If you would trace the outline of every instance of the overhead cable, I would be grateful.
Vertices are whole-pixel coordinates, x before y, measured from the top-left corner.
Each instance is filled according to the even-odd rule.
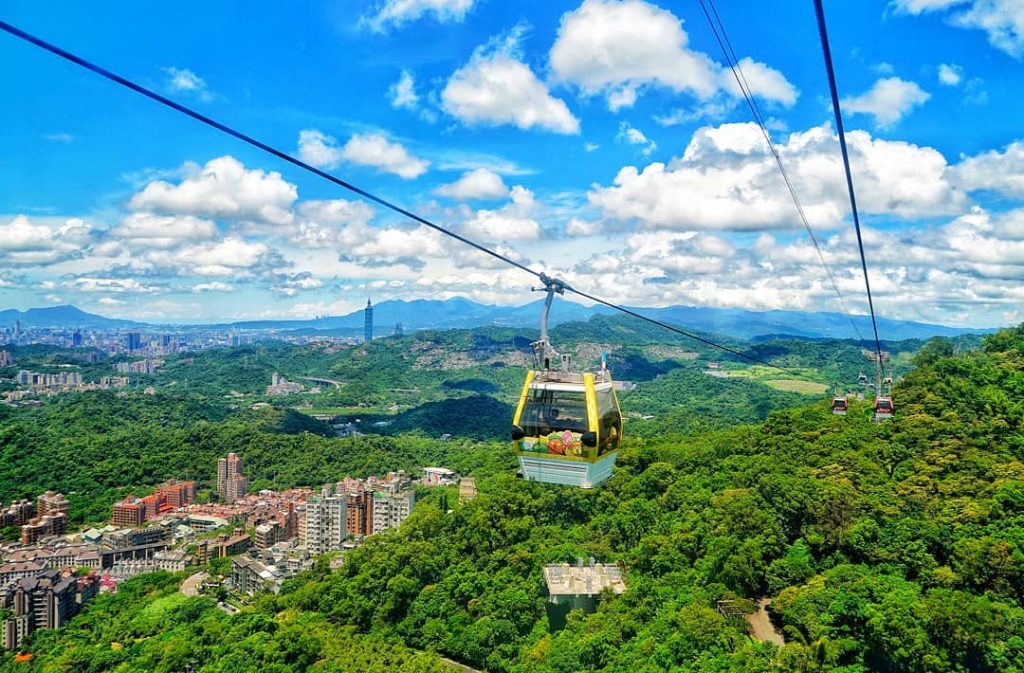
[[[753,117],[759,128],[778,167],[801,221],[816,252],[822,267],[838,299],[841,309],[848,319],[860,342],[865,340],[854,319],[830,267],[826,261],[817,237],[810,223],[780,154],[767,128],[767,124],[754,97],[713,0],[699,0],[700,5],[725,59]],[[711,9],[709,13],[708,3]]]
[[[815,8],[821,43],[842,156],[853,219],[855,229],[874,335],[878,368],[880,372],[884,372],[884,367],[876,317],[869,277],[854,187],[841,110],[822,1],[814,0]]]
[[[130,80],[1,20],[0,29],[105,78],[220,131],[395,212],[400,214],[542,280],[549,279],[546,275],[436,223],[430,221],[404,208],[270,145]],[[565,290],[600,304],[754,363],[759,364],[802,378],[806,376],[792,370],[768,362],[661,321],[643,315],[633,310],[589,294],[559,281]]]

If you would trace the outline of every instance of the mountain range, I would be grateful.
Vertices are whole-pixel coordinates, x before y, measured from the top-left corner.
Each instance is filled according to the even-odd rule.
[[[783,335],[807,338],[870,338],[873,333],[870,318],[866,316],[849,317],[840,313],[788,311],[756,311],[699,307],[672,306],[661,308],[633,308],[637,313],[685,328],[749,339],[773,335]],[[374,306],[375,335],[380,336],[391,334],[397,323],[406,330],[471,328],[485,326],[537,327],[543,300],[516,307],[480,304],[461,297],[446,300],[388,300]],[[18,319],[24,327],[144,328],[153,325],[127,320],[109,318],[83,311],[73,306],[58,306],[20,311],[12,309],[0,311],[0,326],[11,326]],[[300,334],[330,333],[361,336],[364,322],[364,310],[358,310],[343,316],[327,316],[306,320],[264,320],[214,324],[204,327],[271,330]],[[909,321],[880,318],[878,322],[879,334],[886,340],[948,336],[992,331],[985,329],[960,328]],[[614,313],[613,309],[599,305],[587,307],[571,301],[555,301],[550,316],[550,325],[587,320],[593,315]]]
[[[23,327],[56,328],[71,328],[78,327],[93,328],[144,327],[146,324],[127,320],[110,318],[86,312],[74,306],[68,305],[61,305],[52,307],[32,308],[25,311],[10,309],[0,311],[0,326],[10,327],[17,321]]]

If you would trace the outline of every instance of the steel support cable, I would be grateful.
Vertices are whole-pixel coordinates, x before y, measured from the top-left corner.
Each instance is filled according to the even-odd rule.
[[[699,0],[700,5],[749,109],[762,134],[777,165],[803,225],[815,249],[821,265],[839,301],[841,309],[848,319],[859,341],[865,340],[852,315],[831,269],[826,261],[817,237],[810,223],[780,154],[767,129],[767,125],[749,86],[727,33],[713,0],[707,0],[711,7],[710,14],[704,0]]]
[[[769,367],[796,377],[812,380],[805,375],[795,371],[754,357],[732,348],[717,343],[708,339],[656,319],[644,315],[626,307],[608,301],[582,291],[568,285],[564,285],[565,291],[574,293],[579,296],[647,322],[691,339],[705,344],[747,360],[751,362]]]
[[[874,334],[878,366],[884,374],[884,368],[877,323],[864,248],[846,139],[832,58],[822,2],[822,0],[814,0],[816,14],[820,38],[829,85],[832,105],[836,123],[854,224]]]
[[[802,378],[809,378],[792,370],[764,361],[674,326],[643,315],[627,308],[599,298],[572,287],[562,281],[553,279],[487,247],[414,213],[332,174],[317,168],[285,152],[172,100],[72,53],[26,32],[0,19],[0,29],[105,78],[274,156],[395,212],[400,214],[530,274],[546,283],[557,283],[565,290],[587,299],[747,360]]]

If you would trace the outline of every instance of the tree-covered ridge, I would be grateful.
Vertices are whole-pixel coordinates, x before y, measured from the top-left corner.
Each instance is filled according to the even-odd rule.
[[[872,423],[868,403],[853,403],[847,417],[832,416],[826,402],[772,413],[764,423],[697,435],[634,436],[623,451],[616,476],[597,490],[585,491],[523,482],[496,463],[479,477],[480,497],[447,515],[438,506],[440,495],[428,497],[400,530],[376,537],[350,554],[339,572],[316,571],[291,581],[280,594],[231,619],[312,620],[358,634],[363,643],[391,643],[439,653],[492,672],[565,673],[580,671],[939,671],[1024,672],[1024,447],[1021,440],[1024,382],[1024,329],[988,337],[982,350],[954,357],[949,342],[932,342],[918,355],[918,368],[896,388],[897,415],[887,423]],[[548,631],[541,566],[588,556],[624,565],[629,591],[620,597],[606,596],[594,615],[573,614],[564,631]],[[718,600],[770,596],[787,643],[782,649],[747,638],[744,620],[717,612]],[[43,650],[38,665],[51,665],[67,647],[110,647],[78,630],[87,613]],[[231,639],[187,638],[188,656],[233,657]],[[260,670],[260,658],[276,648],[265,634],[256,650],[231,670]],[[162,629],[140,642],[143,649],[166,635]],[[129,667],[148,661],[139,653],[129,657]],[[467,467],[484,456],[465,454]],[[307,643],[322,656],[327,646]]]
[[[51,673],[66,671],[98,672],[116,670],[122,673],[179,673],[191,665],[208,673],[318,671],[324,673],[440,673],[451,670],[434,655],[414,652],[398,644],[359,635],[352,628],[332,624],[322,615],[289,611],[275,613],[273,602],[233,616],[221,611],[210,597],[186,597],[178,592],[181,574],[155,573],[130,580],[121,585],[117,594],[95,598],[67,631],[40,631],[33,636],[33,659],[26,663],[14,663],[11,655],[0,659],[0,670]]]
[[[460,440],[446,442],[421,436],[390,438],[371,436],[334,438],[330,427],[295,411],[270,408],[230,411],[220,403],[210,404],[201,399],[141,395],[118,397],[110,392],[63,397],[38,409],[21,410],[0,424],[0,500],[6,502],[19,497],[33,498],[49,488],[69,494],[71,524],[109,519],[111,503],[129,491],[138,492],[172,477],[197,481],[201,489],[211,487],[216,474],[216,460],[233,451],[245,457],[247,474],[254,489],[321,485],[347,475],[360,476],[400,469],[412,472],[428,464],[448,464],[459,469],[497,470],[513,464],[513,458],[491,447]]]

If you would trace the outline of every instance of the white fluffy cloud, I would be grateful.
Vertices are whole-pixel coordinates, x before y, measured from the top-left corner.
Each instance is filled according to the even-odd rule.
[[[289,297],[294,297],[305,291],[318,289],[323,286],[323,282],[318,278],[309,272],[302,272],[295,274],[277,274],[273,279],[270,285],[270,289],[280,296]]]
[[[608,219],[634,221],[647,228],[748,230],[801,227],[795,209],[775,164],[767,152],[759,128],[753,123],[705,127],[695,132],[683,155],[667,164],[655,162],[640,170],[632,165],[621,169],[610,187],[595,186],[588,195],[591,203]],[[847,136],[861,210],[866,213],[885,213],[904,218],[924,217],[959,212],[966,197],[949,182],[945,158],[936,150],[903,142],[877,139],[862,131],[852,131]],[[825,126],[790,135],[786,142],[778,144],[811,224],[821,227],[839,227],[847,213],[845,182],[835,135]]]
[[[705,54],[688,48],[688,36],[678,18],[670,12],[640,0],[585,0],[580,7],[562,17],[557,39],[549,53],[553,75],[562,82],[574,85],[586,96],[603,95],[612,111],[632,106],[643,87],[658,87],[689,94],[704,102],[723,89],[738,96],[739,91],[730,73]],[[798,92],[782,74],[764,64],[745,57],[741,63],[754,95],[789,106],[797,100]]]
[[[363,201],[335,200],[314,200],[301,202],[297,209],[299,216],[298,222],[290,237],[291,242],[303,248],[332,248],[338,245],[343,231],[350,226],[360,227],[362,231],[369,230],[367,226],[374,214],[374,209]]]
[[[190,70],[170,67],[163,68],[166,76],[165,87],[173,93],[185,93],[196,97],[205,102],[209,102],[214,98],[213,94],[209,89],[205,80]]]
[[[257,222],[274,225],[289,224],[292,220],[291,206],[297,198],[297,190],[294,184],[286,182],[277,171],[249,170],[239,161],[229,155],[210,160],[201,168],[194,164],[184,166],[186,177],[177,185],[160,179],[153,181],[131,198],[128,205],[131,210],[169,214],[190,215],[220,219]]]
[[[495,199],[504,198],[509,195],[509,190],[500,175],[486,168],[479,168],[465,173],[455,182],[443,185],[433,191],[437,195],[459,200],[484,199]]]
[[[381,171],[397,175],[405,179],[413,179],[425,173],[429,167],[429,162],[413,155],[400,143],[393,142],[380,133],[356,134],[352,135],[345,145],[341,146],[335,138],[316,129],[307,129],[300,132],[298,143],[299,157],[304,161],[320,168],[335,168],[344,161],[356,164],[373,167]]]
[[[46,218],[42,221],[34,222],[24,215],[19,215],[6,224],[0,224],[0,263],[4,266],[45,266],[80,256],[92,240],[93,234],[92,228],[81,219],[56,220],[52,218]]]
[[[411,73],[407,70],[403,70],[401,74],[400,79],[389,88],[389,96],[392,106],[396,108],[415,109],[419,101],[419,97],[415,90],[415,81]]]
[[[626,237],[621,248],[605,250],[567,270],[556,270],[571,283],[613,300],[654,305],[684,304],[735,308],[776,309],[841,310],[835,295],[820,267],[816,252],[803,236],[788,235],[781,241],[767,234],[738,242],[695,232],[642,231]],[[1024,276],[1024,210],[996,216],[977,207],[943,225],[889,230],[866,227],[864,233],[877,309],[885,316],[952,324],[993,325],[1019,319],[1024,290],[1018,283]],[[851,308],[862,313],[866,311],[855,237],[849,228],[821,238],[822,249]]]
[[[962,82],[964,73],[961,66],[954,64],[940,64],[938,68],[938,78],[941,84],[947,86],[957,86]]]
[[[601,229],[600,222],[584,220],[575,216],[566,224],[565,233],[568,236],[587,236],[599,233]]]
[[[1024,5],[1018,0],[893,0],[893,4],[900,10],[913,15],[932,12],[945,12],[950,23],[959,27],[984,30],[992,46],[1016,58],[1024,57]]]
[[[737,65],[742,74],[742,78],[751,95],[767,100],[777,102],[787,107],[795,104],[799,94],[795,87],[786,79],[782,73],[748,57],[739,59]],[[723,69],[720,75],[723,88],[735,97],[742,98],[742,92],[731,70]]]
[[[138,212],[126,216],[120,225],[110,230],[108,236],[133,248],[172,248],[185,242],[212,239],[217,235],[215,222],[189,215],[179,216]]]
[[[372,227],[364,225],[352,225],[344,228],[339,232],[336,245],[342,261],[348,261],[367,267],[404,265],[414,269],[422,268],[426,257],[440,258],[448,255],[447,241],[442,241],[441,234],[423,225],[412,228],[389,227],[385,228]]]
[[[201,283],[192,286],[191,291],[195,293],[216,292],[232,292],[236,289],[234,285],[219,281],[215,281],[211,282]]]
[[[172,270],[183,276],[233,276],[246,275],[255,268],[267,265],[270,249],[265,243],[257,241],[247,241],[239,237],[229,236],[222,240],[205,242],[182,246],[171,250],[153,250],[142,256],[142,261],[157,268]]]
[[[891,128],[916,107],[922,105],[930,99],[931,95],[922,89],[916,83],[903,80],[898,77],[890,77],[877,80],[871,89],[859,95],[843,99],[841,103],[844,110],[854,114],[866,114],[872,116],[877,127],[882,128]]]
[[[441,93],[441,105],[445,111],[468,125],[512,125],[524,130],[534,128],[567,134],[579,133],[579,122],[563,101],[551,95],[546,84],[539,80],[532,70],[518,58],[518,44],[524,28],[518,27],[507,35],[500,37],[475,51],[468,63],[454,72]]]
[[[1011,198],[1024,199],[1024,142],[1016,141],[999,150],[992,150],[975,156],[963,158],[959,164],[955,166],[954,173],[957,184],[967,191],[984,190],[994,191]]]
[[[542,237],[542,230],[538,222],[533,217],[538,207],[534,195],[530,190],[518,185],[512,188],[510,195],[510,203],[496,210],[478,210],[463,226],[464,231],[468,236],[491,240],[532,240]]]
[[[414,21],[426,15],[432,15],[438,22],[461,22],[472,8],[477,0],[384,0],[374,15],[364,20],[365,24],[377,31],[382,31],[389,26],[398,27],[405,23]]]
[[[648,138],[644,133],[627,122],[623,121],[620,125],[616,140],[623,143],[642,146],[641,152],[645,156],[650,155],[657,147],[656,143]]]
[[[112,278],[100,276],[82,276],[66,280],[61,284],[67,289],[81,292],[94,293],[137,294],[154,294],[166,291],[166,286],[157,284],[149,283],[130,278]]]

